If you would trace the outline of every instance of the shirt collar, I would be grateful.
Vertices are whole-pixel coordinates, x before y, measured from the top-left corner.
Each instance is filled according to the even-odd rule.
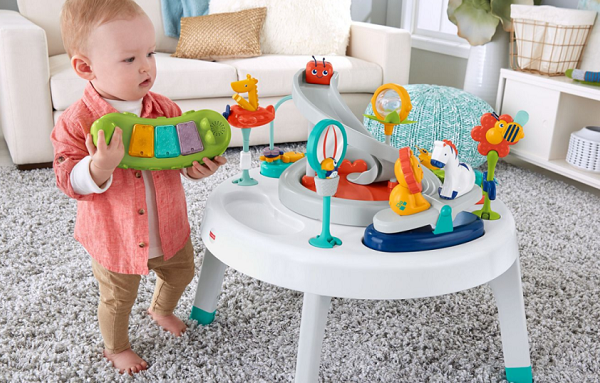
[[[94,118],[97,119],[109,113],[118,113],[118,111],[102,98],[93,86],[91,82],[88,82],[83,95],[82,99],[85,104],[92,113]],[[153,93],[149,91],[142,100],[142,108],[140,117],[145,118],[149,118],[153,110],[157,115],[164,116],[164,112],[160,106],[156,101]]]
[[[132,101],[116,100],[107,99],[103,98],[107,103],[120,112],[127,112],[132,113],[138,116],[141,114],[142,104],[142,99]]]

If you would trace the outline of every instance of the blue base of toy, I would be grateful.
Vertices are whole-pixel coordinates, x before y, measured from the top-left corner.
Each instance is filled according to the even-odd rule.
[[[210,313],[203,310],[194,306],[193,305],[192,310],[190,315],[190,319],[198,321],[199,323],[203,325],[207,325],[213,322],[216,314],[216,309],[214,312]]]
[[[247,170],[243,170],[242,173],[242,177],[231,182],[238,185],[239,186],[253,186],[258,184],[258,181],[257,181],[249,176],[249,171]]]
[[[484,223],[480,218],[469,212],[461,212],[456,217],[453,223],[453,231],[441,234],[434,234],[431,226],[427,226],[405,232],[389,234],[378,232],[371,223],[366,229],[362,244],[372,249],[385,252],[407,252],[431,250],[449,247],[465,243],[480,237],[484,235]]]
[[[533,367],[529,366],[528,367],[506,368],[506,373],[507,381],[513,383],[533,383],[532,368]]]
[[[264,161],[261,163],[260,172],[261,175],[272,178],[279,178],[283,172],[285,170],[293,163],[285,163],[279,159],[275,161],[271,162]]]

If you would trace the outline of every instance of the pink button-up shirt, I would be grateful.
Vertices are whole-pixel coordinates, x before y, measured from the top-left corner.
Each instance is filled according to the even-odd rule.
[[[85,139],[93,122],[106,114],[116,112],[97,92],[92,85],[88,84],[81,99],[67,109],[60,117],[50,136],[54,147],[54,168],[58,187],[68,196],[77,200],[77,216],[75,228],[75,237],[95,260],[110,271],[126,274],[148,274],[148,247],[149,237],[148,216],[142,212],[147,211],[144,181],[140,171],[129,169],[115,169],[111,186],[106,192],[99,194],[82,195],[75,193],[70,182],[70,174],[74,166],[83,158],[89,154],[85,145]],[[182,249],[189,238],[190,232],[185,196],[179,170],[152,171],[152,177],[155,187],[160,237],[165,260],[169,259]],[[174,117],[181,115],[181,110],[175,103],[163,96],[150,92],[143,98],[141,118]]]

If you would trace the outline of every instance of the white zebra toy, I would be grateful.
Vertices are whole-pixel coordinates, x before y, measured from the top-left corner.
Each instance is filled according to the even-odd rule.
[[[434,141],[434,147],[431,158],[431,164],[436,167],[445,169],[444,181],[439,190],[439,194],[441,198],[448,199],[454,199],[471,191],[475,183],[475,173],[471,166],[465,163],[459,162],[457,150],[454,144],[450,140]]]

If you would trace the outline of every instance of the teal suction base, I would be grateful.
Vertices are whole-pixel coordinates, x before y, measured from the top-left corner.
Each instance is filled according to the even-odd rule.
[[[249,172],[248,170],[243,170],[242,173],[242,177],[231,182],[238,185],[239,186],[253,186],[258,184],[258,181],[250,177]]]
[[[507,381],[513,383],[533,383],[532,368],[533,367],[529,366],[525,367],[506,368],[506,373]]]
[[[342,244],[342,242],[339,238],[335,237],[327,237],[320,235],[316,237],[314,237],[309,239],[309,244],[310,244],[315,247],[322,248],[332,248],[337,245],[339,245],[338,246]]]
[[[210,313],[203,310],[194,306],[193,305],[192,310],[190,315],[190,319],[198,321],[201,325],[207,325],[213,322],[216,314],[216,309],[214,312]]]

